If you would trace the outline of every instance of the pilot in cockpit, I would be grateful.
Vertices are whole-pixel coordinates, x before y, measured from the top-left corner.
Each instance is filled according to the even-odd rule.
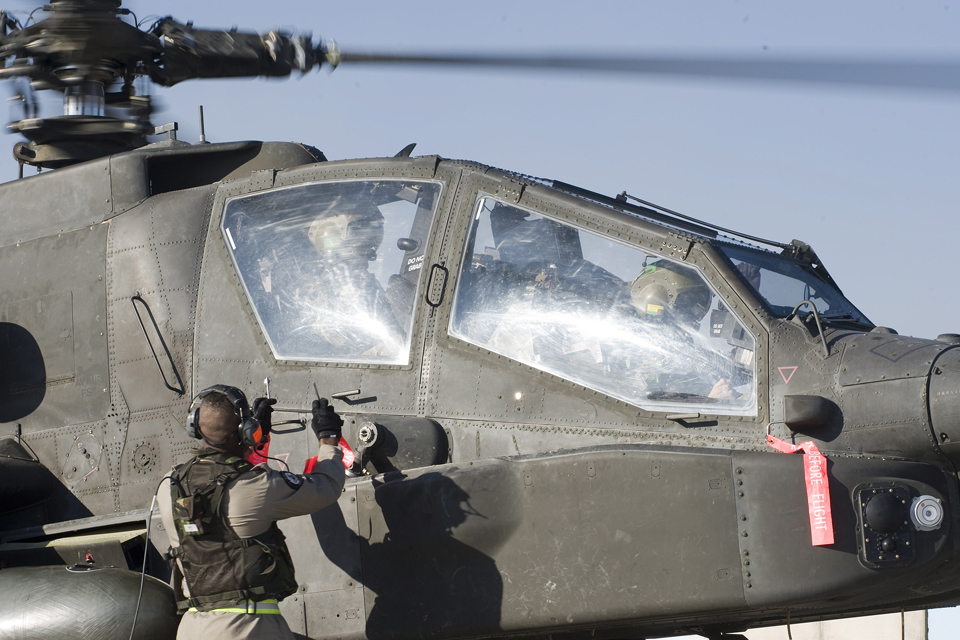
[[[730,363],[712,349],[703,347],[699,332],[701,323],[713,303],[713,293],[700,276],[691,268],[663,260],[644,268],[630,286],[630,302],[641,318],[647,322],[645,354],[639,358],[640,375],[647,386],[648,397],[674,400],[689,396],[699,396],[721,401],[737,400],[742,396],[734,389]]]
[[[347,356],[387,356],[397,352],[403,343],[402,331],[397,323],[386,295],[375,275],[369,271],[369,263],[375,260],[384,236],[384,217],[373,202],[339,203],[319,215],[307,228],[307,237],[319,256],[319,272],[305,299],[310,307],[305,313],[305,330],[315,330],[330,346],[324,352]]]

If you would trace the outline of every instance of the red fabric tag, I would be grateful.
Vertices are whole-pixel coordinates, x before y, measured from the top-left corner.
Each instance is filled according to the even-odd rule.
[[[341,437],[339,444],[343,452],[343,463],[345,468],[347,469],[351,468],[355,460],[355,454],[345,439]]]
[[[339,444],[343,452],[343,456],[342,461],[346,469],[350,469],[355,460],[355,454],[349,446],[346,440],[342,436],[338,444]],[[303,473],[308,474],[312,472],[317,462],[317,457],[315,456],[306,461]]]
[[[783,453],[794,453],[802,450],[804,454],[804,471],[812,545],[817,546],[830,545],[834,543],[834,538],[827,466],[827,460],[811,440],[795,445],[786,442],[768,434],[767,441],[770,446]]]

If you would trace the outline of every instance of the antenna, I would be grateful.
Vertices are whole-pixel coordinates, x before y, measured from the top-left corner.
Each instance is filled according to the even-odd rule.
[[[198,144],[205,144],[209,143],[206,138],[205,133],[203,107],[201,104],[199,107],[199,116],[200,134]],[[269,398],[269,392],[268,395]]]

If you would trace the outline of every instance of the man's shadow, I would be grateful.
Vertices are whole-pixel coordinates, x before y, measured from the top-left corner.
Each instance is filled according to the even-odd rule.
[[[454,537],[455,530],[472,518],[487,519],[470,506],[469,495],[448,477],[436,472],[407,479],[398,471],[374,480],[375,507],[365,508],[361,497],[360,522],[369,524],[370,538],[359,537],[346,526],[340,509],[325,509],[311,516],[322,548],[329,559],[377,597],[367,616],[366,635],[370,640],[410,637],[431,638],[499,633],[503,590],[502,578],[492,558]],[[354,555],[359,542],[360,566],[355,565]]]

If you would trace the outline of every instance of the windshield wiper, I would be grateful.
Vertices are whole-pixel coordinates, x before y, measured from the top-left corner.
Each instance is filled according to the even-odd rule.
[[[820,316],[824,321],[838,321],[865,326],[873,327],[873,325],[866,321],[861,315],[845,311],[838,311],[832,312],[828,311],[820,314]]]
[[[874,328],[874,325],[858,316],[847,314],[836,314],[838,315],[822,316],[824,322],[831,325],[843,325],[856,328],[869,330]]]

